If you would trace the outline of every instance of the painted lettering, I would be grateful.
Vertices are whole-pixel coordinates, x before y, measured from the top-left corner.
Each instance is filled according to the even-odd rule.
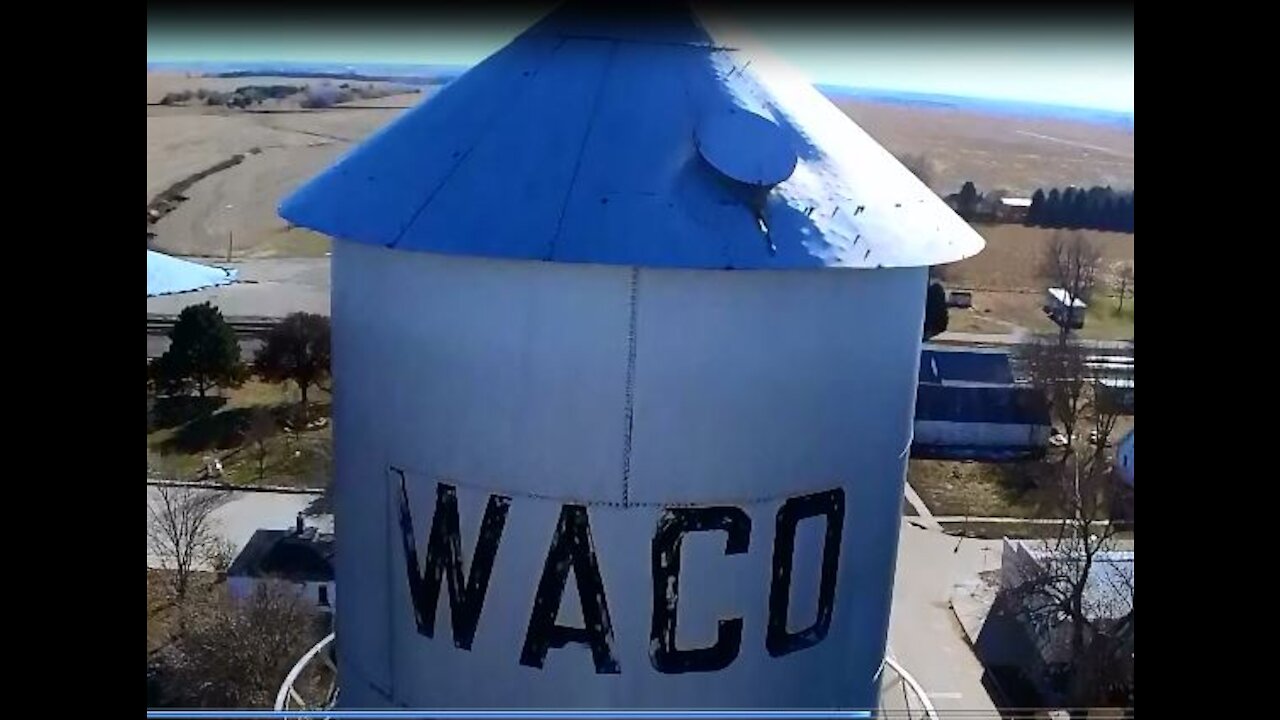
[[[520,663],[526,666],[542,668],[549,648],[562,648],[570,643],[584,644],[590,648],[597,674],[619,674],[620,669],[614,650],[614,638],[604,588],[592,542],[587,507],[580,505],[563,505],[534,601]],[[557,625],[556,620],[570,569],[574,572],[585,627],[579,628]]]
[[[653,599],[650,652],[652,666],[661,673],[714,672],[728,667],[738,655],[742,641],[743,621],[740,617],[718,621],[716,642],[708,647],[680,650],[676,644],[682,540],[687,533],[717,531],[726,532],[725,555],[741,554],[748,550],[752,521],[741,508],[726,506],[693,508],[676,508],[665,510],[659,518],[652,543],[652,589]]]
[[[778,657],[811,647],[822,641],[829,630],[834,602],[845,509],[843,488],[837,488],[832,490],[788,499],[779,510],[776,517],[776,530],[773,555],[766,646],[770,656]],[[791,634],[787,629],[796,529],[800,520],[823,515],[826,522],[816,620],[809,627]]]
[[[456,487],[442,483],[437,484],[436,503],[424,562],[420,573],[407,492],[402,475],[400,502],[400,520],[407,566],[408,582],[418,632],[429,638],[433,637],[438,602],[443,576],[448,588],[454,645],[470,651],[486,595],[490,576],[510,505],[510,497],[491,495],[485,510],[468,575],[464,585],[464,560],[461,547]]]

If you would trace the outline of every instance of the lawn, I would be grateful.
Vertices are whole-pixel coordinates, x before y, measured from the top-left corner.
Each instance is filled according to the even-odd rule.
[[[976,256],[938,269],[948,290],[964,289],[972,292],[973,307],[969,309],[950,309],[948,330],[962,332],[989,333],[1007,333],[1019,327],[1037,333],[1053,332],[1057,328],[1042,312],[1046,281],[1038,277],[1037,270],[1054,235],[1058,232],[1075,232],[1008,224],[978,224],[973,227],[986,239],[986,247]],[[1080,232],[1100,251],[1099,283],[1083,329],[1078,332],[1081,337],[1093,339],[1131,339],[1134,333],[1132,298],[1126,298],[1124,314],[1115,315],[1117,300],[1110,296],[1111,273],[1116,262],[1134,260],[1134,235],[1086,230]]]
[[[970,522],[966,523],[943,523],[945,532],[962,537],[984,539],[1053,539],[1059,537],[1061,530],[1061,524],[1027,523],[993,523]],[[1113,537],[1118,542],[1132,542],[1134,535],[1132,527],[1122,527],[1124,529],[1117,529]]]
[[[1131,296],[1124,299],[1123,313],[1116,313],[1119,303],[1117,298],[1113,296],[1095,297],[1086,314],[1084,326],[1078,333],[1081,337],[1099,339],[1132,339],[1134,335],[1134,301]]]
[[[1039,462],[981,463],[977,462],[911,459],[908,468],[908,481],[935,516],[1038,517],[1053,516],[1053,494],[1036,488],[1044,469]]]
[[[998,463],[966,461],[911,459],[908,466],[908,481],[934,516],[1026,518],[1055,518],[1061,516],[1057,494],[1051,474],[1054,470],[1048,462],[1034,460]],[[1110,439],[1113,444],[1133,427],[1133,416],[1117,417]]]
[[[1035,333],[1056,333],[1057,326],[1042,312],[1044,293],[1007,290],[972,290],[972,307],[967,309],[949,309],[948,331],[1009,334],[1016,326]],[[1125,298],[1123,314],[1116,315],[1117,299],[1109,296],[1097,296],[1088,308],[1083,329],[1075,332],[1078,336],[1091,339],[1128,340],[1134,337],[1133,298]]]
[[[321,419],[307,429],[289,430],[290,418],[296,417],[299,397],[296,387],[291,384],[276,385],[251,380],[239,388],[223,390],[204,399],[193,397],[158,398],[148,418],[148,469],[167,479],[194,479],[202,473],[207,461],[217,458],[223,465],[223,480],[239,484],[262,484],[322,487],[327,484],[330,473],[332,430],[328,420],[330,399],[327,393],[314,388],[309,394],[311,417]],[[265,438],[261,445],[251,440],[256,413],[264,413],[267,419],[262,427]]]

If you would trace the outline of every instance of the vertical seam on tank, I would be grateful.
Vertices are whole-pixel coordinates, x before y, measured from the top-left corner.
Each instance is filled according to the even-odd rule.
[[[627,363],[625,384],[624,417],[625,431],[623,451],[622,486],[622,500],[624,508],[630,504],[629,491],[634,420],[634,391],[636,364],[637,342],[638,281],[640,270],[639,266],[633,266],[631,270],[630,287]]]
[[[387,665],[389,673],[385,679],[389,699],[395,698],[395,640],[394,607],[392,599],[393,592],[391,588],[392,568],[391,554],[394,548],[393,539],[394,527],[389,517],[392,505],[392,479],[388,472],[384,477],[383,489],[385,500],[383,505],[384,519],[387,525],[384,540],[387,544],[384,550],[384,573],[387,625]],[[407,476],[403,469],[387,463],[387,467],[399,476],[402,487],[407,481]]]

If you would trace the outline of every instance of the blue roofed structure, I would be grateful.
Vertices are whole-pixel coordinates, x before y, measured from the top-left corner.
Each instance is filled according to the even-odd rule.
[[[1000,349],[966,348],[962,351],[927,346],[922,350],[919,380],[923,383],[947,383],[972,382],[1002,384],[1010,384],[1014,382],[1008,351]]]
[[[1050,429],[1050,414],[1045,394],[1037,388],[1015,382],[1007,349],[951,348],[927,344],[922,350],[916,399],[912,453],[917,457],[1001,460],[1040,454],[1046,446]]]
[[[229,284],[235,281],[236,270],[208,266],[148,250],[147,255],[147,297],[192,291],[215,286]]]
[[[681,3],[646,4],[643,17],[583,10],[603,3],[569,3],[363,143],[281,203],[280,215],[291,222],[354,243],[437,253],[564,262],[711,269],[766,269],[916,267],[955,261],[978,253],[985,241],[908,170],[810,84],[732,31],[700,20]]]

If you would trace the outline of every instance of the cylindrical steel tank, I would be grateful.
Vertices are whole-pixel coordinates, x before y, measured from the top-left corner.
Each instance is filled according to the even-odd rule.
[[[975,253],[982,241],[919,182],[813,89],[726,50],[693,21],[655,43],[626,31],[568,32],[551,17],[341,160],[281,206],[286,219],[334,235],[332,296],[338,610],[337,637],[342,704],[348,707],[853,708],[874,706],[886,640],[923,323],[927,266]]]

